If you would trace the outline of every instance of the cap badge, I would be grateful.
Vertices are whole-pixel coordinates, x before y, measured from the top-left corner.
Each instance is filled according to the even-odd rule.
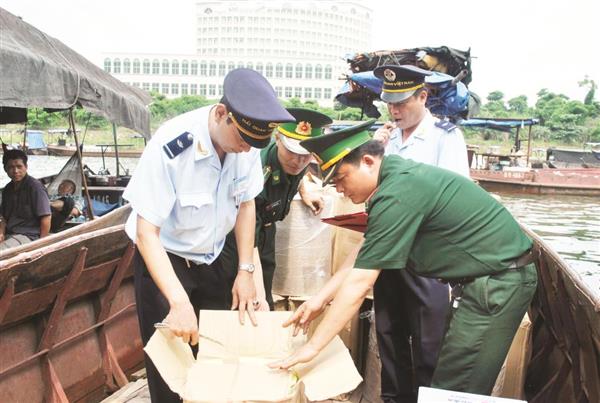
[[[384,72],[384,76],[387,81],[395,81],[396,79],[396,75],[394,71],[390,69],[385,69]]]
[[[300,121],[297,126],[295,130],[296,133],[301,135],[305,135],[306,136],[311,134],[312,128],[311,124],[309,122],[301,121]]]
[[[279,123],[275,122],[270,122],[268,125],[269,128],[273,129],[279,125]]]

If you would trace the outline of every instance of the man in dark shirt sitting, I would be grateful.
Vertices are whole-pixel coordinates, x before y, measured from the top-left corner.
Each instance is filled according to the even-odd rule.
[[[37,180],[27,174],[27,156],[22,150],[7,150],[3,156],[3,165],[5,171],[11,179],[2,192],[2,199],[0,207],[0,252],[6,249],[24,244],[48,235],[51,223],[51,213],[48,195],[44,186]]]

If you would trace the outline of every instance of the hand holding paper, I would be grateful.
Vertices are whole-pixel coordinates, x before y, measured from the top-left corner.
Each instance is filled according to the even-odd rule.
[[[359,213],[346,214],[320,219],[324,222],[331,225],[335,225],[344,228],[364,233],[367,228],[367,224],[368,216],[366,212],[357,212]]]

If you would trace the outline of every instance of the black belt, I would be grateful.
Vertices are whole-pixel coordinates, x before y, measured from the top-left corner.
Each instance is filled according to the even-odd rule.
[[[514,270],[519,269],[535,261],[535,255],[533,250],[529,250],[514,260],[507,266],[506,270]],[[453,279],[449,280],[441,279],[438,280],[445,284],[449,284],[453,287],[460,284],[464,285],[474,281],[478,277],[464,277],[462,278]],[[499,274],[498,272],[493,274]]]

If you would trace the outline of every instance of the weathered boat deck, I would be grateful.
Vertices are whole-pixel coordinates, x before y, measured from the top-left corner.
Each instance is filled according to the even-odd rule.
[[[145,375],[145,368],[131,375],[132,381],[131,382],[101,402],[102,403],[150,403],[150,396]],[[372,403],[368,400],[363,398],[362,389],[362,383],[357,389],[347,396],[336,399],[321,401],[320,403],[346,402],[353,403]]]

